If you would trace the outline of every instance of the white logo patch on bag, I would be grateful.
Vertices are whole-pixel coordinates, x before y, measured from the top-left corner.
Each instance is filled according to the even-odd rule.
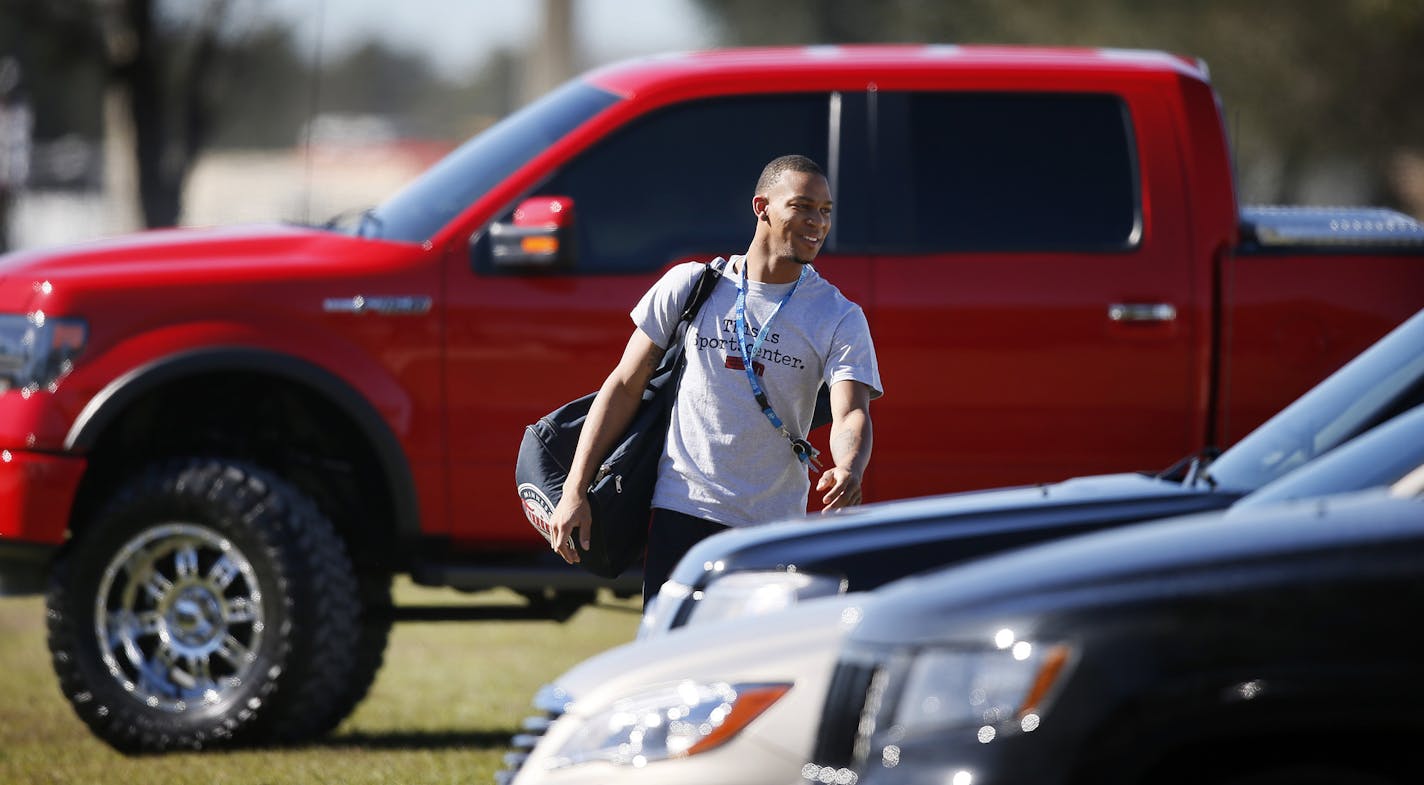
[[[552,530],[550,522],[554,509],[554,505],[547,495],[535,485],[530,483],[523,483],[518,486],[517,491],[522,503],[523,510],[528,520],[544,537],[552,546]]]

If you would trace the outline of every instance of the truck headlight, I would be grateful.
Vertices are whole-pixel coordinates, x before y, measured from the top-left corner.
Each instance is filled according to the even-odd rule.
[[[909,662],[902,689],[891,717],[892,735],[913,734],[939,729],[970,728],[981,743],[989,743],[1003,734],[1037,730],[1056,688],[1072,661],[1072,650],[1064,644],[1042,645],[1027,640],[1012,640],[1008,630],[1001,632],[1001,645],[983,649],[930,648],[919,651]]]
[[[693,755],[712,749],[728,741],[790,690],[790,684],[754,684],[702,683],[687,681],[678,684],[659,687],[627,697],[586,719],[580,727],[547,762],[547,768],[555,769],[598,760],[640,768],[650,762]],[[574,718],[567,714],[561,721],[568,722]]]
[[[54,392],[59,380],[71,371],[74,360],[84,348],[87,337],[87,327],[82,320],[66,318],[48,318],[42,310],[26,315],[0,313],[0,394],[17,388],[26,396],[44,389]]]

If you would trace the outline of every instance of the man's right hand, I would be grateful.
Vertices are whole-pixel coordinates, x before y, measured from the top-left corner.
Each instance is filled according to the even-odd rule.
[[[586,552],[589,548],[592,522],[586,491],[598,465],[591,456],[606,456],[634,417],[644,389],[665,352],[639,329],[634,329],[618,365],[605,381],[590,408],[560,501],[550,520],[553,550],[571,564],[579,563],[580,558],[574,544],[576,536]],[[574,478],[583,479],[582,486]]]
[[[580,558],[574,543],[576,537],[585,551],[590,547],[591,519],[591,512],[585,493],[570,493],[566,489],[550,520],[553,550],[569,564],[579,563]]]

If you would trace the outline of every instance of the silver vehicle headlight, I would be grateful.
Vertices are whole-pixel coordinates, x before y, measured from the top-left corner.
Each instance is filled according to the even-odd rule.
[[[581,726],[545,764],[552,770],[591,761],[603,761],[640,768],[650,762],[693,755],[713,749],[729,740],[790,690],[790,684],[754,684],[702,683],[687,681],[651,689],[625,698],[586,719]],[[573,718],[566,715],[565,723]]]
[[[989,743],[1002,735],[1036,730],[1073,658],[1072,648],[1062,644],[1044,645],[1030,641],[1013,639],[1011,631],[1000,631],[998,644],[991,648],[977,649],[928,648],[920,651],[909,661],[902,689],[891,716],[891,738],[944,729],[972,729],[980,743]]]
[[[71,370],[74,358],[84,349],[88,330],[82,320],[46,317],[42,310],[25,315],[0,313],[0,394],[15,389],[27,396],[44,389],[55,391],[59,380]]]
[[[862,707],[850,720],[856,723],[853,757],[857,766],[897,767],[902,761],[902,744],[938,745],[966,733],[982,744],[1038,729],[1076,661],[1075,649],[1063,644],[1046,645],[1016,638],[1012,630],[999,630],[992,646],[971,643],[962,647],[938,646],[907,650],[872,658],[875,663]],[[802,769],[803,779],[814,782],[853,782],[858,778],[852,769],[809,763]],[[952,783],[971,783],[974,777],[968,770],[955,773]]]

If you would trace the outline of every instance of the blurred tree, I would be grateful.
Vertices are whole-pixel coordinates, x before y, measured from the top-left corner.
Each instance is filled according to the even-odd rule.
[[[394,50],[377,41],[370,41],[353,50],[342,58],[326,66],[324,72],[323,105],[346,111],[380,113],[406,116],[418,101],[419,94],[432,77],[426,60],[418,54]]]
[[[1201,0],[1190,3],[1151,3],[1140,0],[1082,0],[1069,4],[1017,0],[884,0],[873,4],[850,0],[787,0],[771,5],[755,0],[697,0],[720,26],[721,42],[730,45],[907,42],[1038,44],[1162,49],[1202,58],[1210,64],[1240,159],[1243,197],[1253,201],[1316,201],[1335,198],[1356,198],[1406,207],[1403,182],[1390,179],[1390,172],[1405,169],[1401,161],[1424,160],[1424,103],[1416,97],[1424,78],[1424,2],[1413,0]]]
[[[11,56],[0,56],[0,254],[10,251],[9,224],[10,208],[17,194],[28,183],[33,122],[33,114],[25,87],[22,70],[18,60]]]
[[[224,50],[232,46],[234,36],[229,14],[241,0],[209,0],[160,6],[159,0],[0,0],[0,27],[18,41],[13,45],[36,78],[50,89],[36,92],[37,137],[71,131],[109,138],[131,136],[137,194],[146,227],[173,226],[179,217],[183,184],[199,152],[212,136],[223,72],[218,66]]]
[[[438,139],[463,139],[518,106],[519,54],[494,50],[485,65],[461,83],[439,78],[425,57],[373,42],[324,58],[319,41],[298,39],[293,30],[263,12],[265,0],[0,0],[0,55],[14,53],[25,67],[35,111],[35,137],[41,141],[76,135],[91,142],[104,139],[105,179],[116,193],[132,192],[143,214],[129,219],[130,225],[167,226],[179,221],[184,184],[199,155],[208,148],[288,148],[303,143],[302,129],[323,112],[381,115],[395,120],[401,133]]]
[[[301,57],[303,45],[289,28],[269,21],[259,24],[236,40],[224,41],[221,55],[214,64],[213,84],[219,102],[209,143],[212,147],[269,148],[288,148],[297,142],[300,130],[311,114],[313,103],[319,96],[313,83],[315,68]]]
[[[216,106],[211,80],[219,46],[219,32],[232,3],[228,0],[211,0],[185,8],[191,20],[187,25],[155,16],[155,0],[98,0],[100,28],[111,78],[110,87],[127,106],[134,134],[139,198],[146,227],[176,226],[181,210],[182,187],[199,151],[210,137]],[[118,133],[111,122],[108,133]]]
[[[0,52],[14,55],[21,63],[35,111],[35,138],[53,138],[68,133],[78,133],[91,138],[97,137],[102,128],[98,100],[104,79],[91,5],[79,2],[41,2],[37,0],[0,0]]]
[[[505,51],[495,51],[486,64],[462,83],[441,78],[424,57],[396,49],[377,41],[368,41],[333,57],[318,68],[310,63],[314,47],[297,39],[289,28],[266,22],[225,46],[214,68],[214,82],[221,87],[221,107],[210,143],[214,148],[289,148],[304,141],[302,133],[309,120],[324,113],[377,115],[392,119],[403,134],[436,139],[461,140],[517,106],[514,87],[516,55]]]
[[[577,74],[580,57],[575,25],[572,0],[543,0],[539,32],[533,42],[526,50],[523,71],[523,93],[521,103],[527,103],[552,90]]]
[[[496,118],[512,111],[518,106],[518,55],[508,51],[494,51],[485,65],[463,83],[452,82],[435,73],[427,59],[418,55],[393,49],[379,41],[369,41],[324,66],[322,71],[321,112],[380,115],[395,119],[403,135],[439,139],[464,139]]]

